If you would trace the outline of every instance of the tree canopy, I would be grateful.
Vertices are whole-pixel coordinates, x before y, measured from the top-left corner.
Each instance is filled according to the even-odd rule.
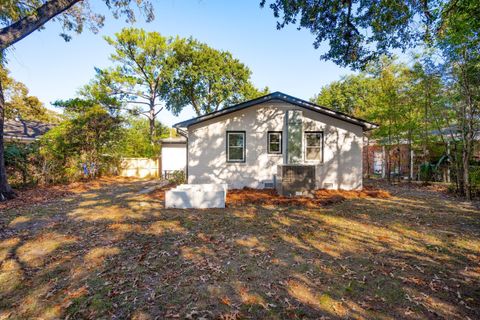
[[[435,44],[447,34],[456,34],[460,42],[464,43],[468,38],[467,33],[478,33],[478,0],[465,0],[461,1],[453,0],[425,1],[407,0],[403,1],[343,0],[312,1],[294,0],[262,0],[259,5],[271,7],[274,15],[278,20],[276,28],[280,29],[290,24],[309,30],[315,36],[314,47],[319,48],[322,43],[327,42],[329,46],[327,50],[321,57],[326,60],[330,60],[341,66],[349,66],[357,69],[365,67],[369,61],[377,60],[384,55],[391,55],[393,50],[399,50],[403,51],[421,45]]]
[[[125,28],[120,32],[115,34],[115,37],[105,37],[106,41],[115,49],[110,58],[115,66],[104,69],[96,69],[97,75],[95,80],[84,88],[83,94],[94,96],[100,100],[113,99],[131,107],[130,112],[143,115],[149,119],[151,144],[155,135],[155,122],[159,113],[163,108],[161,101],[166,89],[169,75],[166,73],[165,62],[171,51],[170,46],[171,39],[164,37],[157,32],[147,32],[143,29],[131,28]]]
[[[251,72],[248,67],[232,56],[230,52],[217,50],[192,38],[185,39],[177,38],[172,43],[172,54],[167,62],[171,73],[171,78],[168,89],[165,94],[167,106],[176,115],[187,105],[191,105],[198,115],[209,113],[228,105],[255,98],[268,92],[268,88],[258,91],[250,81]]]

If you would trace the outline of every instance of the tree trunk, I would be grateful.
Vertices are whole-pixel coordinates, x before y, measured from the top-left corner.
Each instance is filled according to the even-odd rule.
[[[5,163],[4,154],[4,141],[3,137],[4,127],[4,123],[5,103],[2,84],[0,79],[0,201],[8,200],[16,197],[16,195],[12,188],[9,185],[7,179]]]
[[[454,159],[456,175],[456,181],[457,193],[463,195],[463,184],[462,167],[461,163],[458,158],[459,158],[458,153],[459,153],[457,144],[455,141],[454,146]]]
[[[413,158],[412,151],[413,153],[412,146],[412,135],[413,135],[411,130],[409,130],[408,133],[408,158],[409,156],[408,163],[408,182],[411,183],[413,176],[412,171],[413,173]]]
[[[391,161],[390,146],[386,148],[386,152],[385,156],[386,160],[386,174],[387,180],[390,184],[391,180]]]
[[[154,145],[155,141],[154,142],[155,134],[155,102],[153,99],[151,102],[150,100],[149,119],[149,134],[150,144],[153,145]]]
[[[71,7],[78,2],[83,0],[50,0],[37,9],[31,14],[0,30],[0,52],[19,41],[44,25],[48,21]]]
[[[469,173],[470,168],[469,167],[470,153],[468,149],[468,143],[466,147],[465,145],[462,153],[463,173],[463,179],[464,193],[466,197],[467,200],[471,200],[472,197],[471,190],[470,182]]]

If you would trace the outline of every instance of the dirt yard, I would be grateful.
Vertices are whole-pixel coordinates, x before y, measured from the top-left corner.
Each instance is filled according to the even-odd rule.
[[[342,196],[341,201],[327,202],[317,207],[258,201],[231,202],[227,209],[203,210],[164,210],[160,192],[148,195],[139,193],[154,182],[111,179],[91,184],[41,190],[24,194],[22,199],[0,207],[0,319],[57,319],[106,319],[286,319],[480,319],[480,211],[476,204],[460,202],[435,189],[396,187],[389,187],[385,196]]]

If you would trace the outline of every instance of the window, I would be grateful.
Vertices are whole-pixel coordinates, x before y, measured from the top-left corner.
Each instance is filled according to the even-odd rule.
[[[227,162],[245,162],[245,131],[227,131]]]
[[[268,133],[267,141],[268,153],[273,154],[281,154],[282,152],[282,132],[278,132],[270,131]]]
[[[305,132],[304,138],[305,140],[305,161],[323,161],[323,132]]]

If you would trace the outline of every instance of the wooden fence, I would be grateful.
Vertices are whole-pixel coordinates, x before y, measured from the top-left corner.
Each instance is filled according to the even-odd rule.
[[[121,162],[120,175],[125,177],[152,178],[157,178],[161,176],[161,159],[159,158],[154,159],[146,158],[123,158]]]

